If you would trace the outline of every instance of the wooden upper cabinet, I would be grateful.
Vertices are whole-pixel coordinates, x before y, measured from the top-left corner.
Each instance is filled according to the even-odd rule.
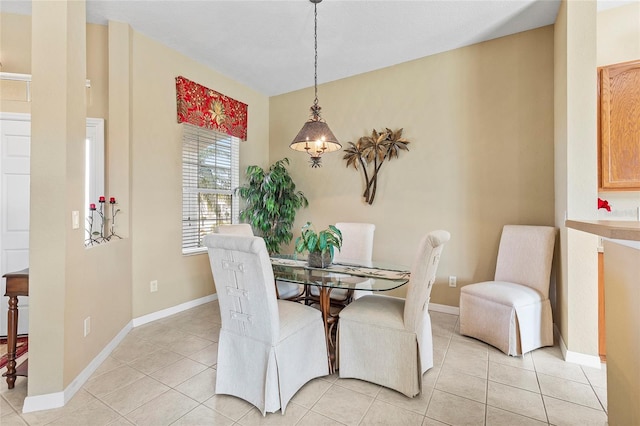
[[[640,190],[640,60],[599,68],[599,101],[598,105],[599,125],[598,139],[599,145],[599,185],[602,190]]]

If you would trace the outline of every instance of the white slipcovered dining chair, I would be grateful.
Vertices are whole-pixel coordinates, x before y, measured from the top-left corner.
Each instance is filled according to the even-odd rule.
[[[339,222],[334,225],[340,230],[342,237],[342,247],[334,253],[333,263],[353,261],[364,262],[370,262],[372,259],[375,225],[368,223],[344,222]],[[336,288],[331,291],[330,295],[331,303],[343,306],[350,302],[351,298],[357,298],[369,292],[364,291],[341,289]],[[311,301],[319,302],[319,288],[311,286],[309,290]],[[362,281],[368,281],[370,280],[354,277],[350,279],[361,281],[359,285],[363,285]]]
[[[555,228],[546,226],[505,225],[501,236],[494,280],[468,285],[461,288],[460,303],[460,334],[476,338],[497,348],[509,355],[519,356],[540,347],[553,345],[553,330],[552,309],[548,295],[556,232]]]
[[[277,290],[277,295],[279,299],[293,300],[297,301],[301,299],[304,292],[304,287],[300,285],[288,282],[276,281],[275,283]],[[247,236],[254,236],[251,225],[243,223],[244,224],[226,224],[220,225],[215,228],[216,233]]]
[[[226,224],[220,225],[215,228],[215,232],[218,233],[230,235],[250,236],[254,236],[252,228],[250,224],[242,223],[240,224]]]
[[[431,323],[428,307],[430,296],[443,246],[451,237],[447,231],[440,230],[431,232],[422,238],[411,269],[411,275],[405,299],[380,295],[366,295],[354,301],[340,312],[338,354],[340,377],[361,379],[387,387],[412,397],[421,392],[422,386],[422,374],[433,366],[433,349]]]
[[[300,388],[311,379],[328,374],[327,349],[323,322],[320,312],[303,304],[276,299],[273,271],[263,238],[218,234],[206,235],[203,242],[207,247],[214,280],[218,294],[222,324],[219,341],[216,387],[216,393],[232,395],[245,400],[257,407],[263,414],[281,409],[283,415],[289,401]]]

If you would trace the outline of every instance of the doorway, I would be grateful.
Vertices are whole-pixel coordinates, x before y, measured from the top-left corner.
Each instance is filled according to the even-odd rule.
[[[30,144],[31,122],[30,114],[8,113],[0,113],[0,276],[8,272],[19,271],[29,266],[29,224],[30,202]],[[90,199],[95,199],[104,192],[104,119],[87,118],[87,143],[85,189],[86,206]],[[4,297],[7,281],[2,277],[0,288],[0,336],[7,336],[7,327],[8,297]],[[29,297],[21,297],[18,306],[19,311],[18,334],[28,334],[29,304]],[[80,218],[84,222],[84,214]]]

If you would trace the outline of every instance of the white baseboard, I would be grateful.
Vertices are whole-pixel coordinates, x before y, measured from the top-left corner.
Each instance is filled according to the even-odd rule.
[[[107,358],[133,328],[172,315],[217,299],[217,293],[197,299],[183,303],[179,305],[136,318],[129,322],[103,349],[89,364],[67,387],[64,391],[47,394],[26,397],[24,403],[22,412],[26,413],[62,407],[67,403],[86,382],[97,369]]]
[[[27,396],[24,401],[22,413],[28,413],[36,411],[45,410],[62,407],[65,403],[65,392],[57,392],[48,394],[33,396]]]
[[[122,341],[132,328],[132,322],[129,322],[103,349],[75,379],[71,382],[63,392],[59,392],[48,394],[33,396],[27,396],[25,399],[22,412],[25,413],[61,407],[67,403],[86,382],[97,369],[107,358],[111,353]]]
[[[587,366],[592,368],[601,369],[602,367],[602,363],[598,355],[589,355],[576,352],[568,350],[556,324],[554,324],[554,332],[559,342],[560,347],[564,360],[571,363]]]
[[[213,294],[184,303],[139,317],[132,319],[133,327],[137,327],[144,324],[164,318],[212,301],[217,300],[217,294]]]
[[[444,313],[448,314],[459,315],[459,307],[452,306],[448,305],[437,304],[433,303],[429,303],[429,310],[431,311]]]

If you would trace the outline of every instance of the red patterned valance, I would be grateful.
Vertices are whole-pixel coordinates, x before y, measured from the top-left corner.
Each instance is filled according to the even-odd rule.
[[[247,129],[248,105],[198,84],[179,75],[176,80],[177,117],[178,123],[186,122],[201,127],[213,129],[244,140],[247,140]]]

